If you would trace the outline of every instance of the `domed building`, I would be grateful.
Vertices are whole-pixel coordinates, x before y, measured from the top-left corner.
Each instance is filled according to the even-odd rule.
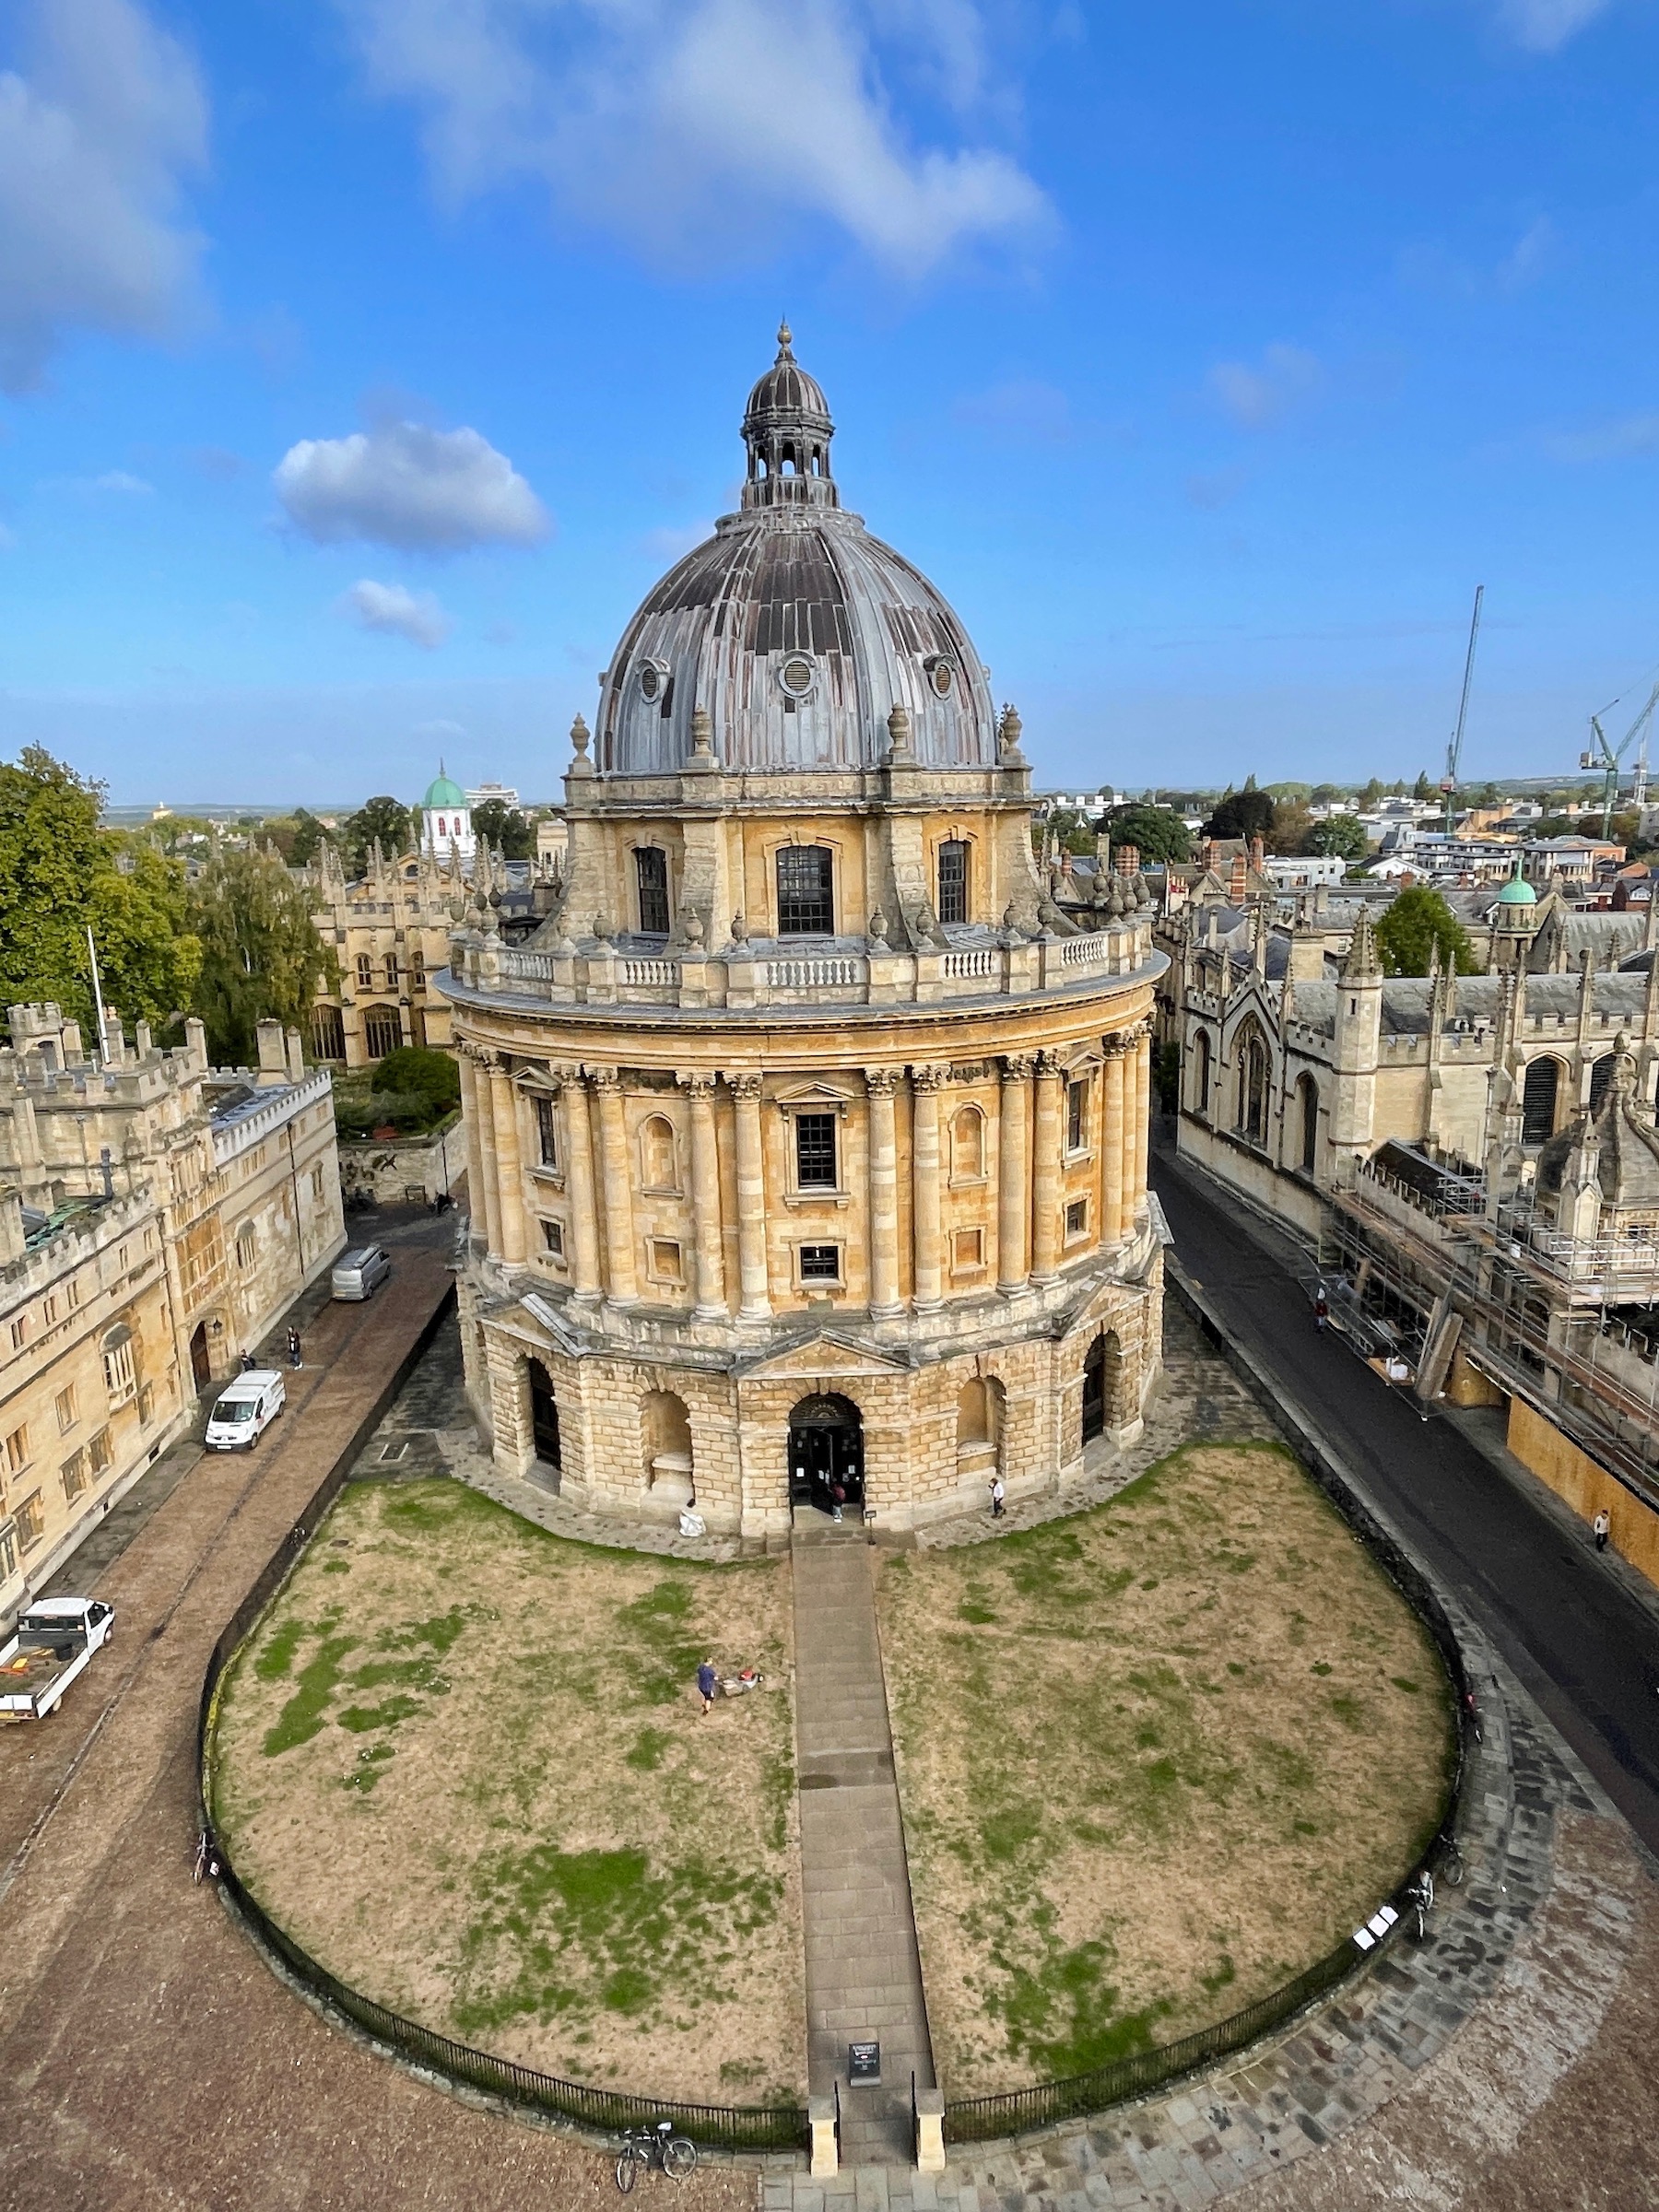
[[[691,1502],[712,1529],[760,1539],[787,1531],[793,1512],[841,1503],[894,1529],[982,1506],[997,1471],[1013,1496],[1077,1480],[1095,1441],[1133,1436],[1159,1359],[1162,1252],[1147,1197],[1148,1015],[1159,972],[1148,904],[1129,883],[1082,929],[1053,905],[1032,858],[1030,780],[1014,710],[994,711],[988,676],[958,617],[934,585],[841,506],[825,395],[794,359],[787,328],[745,412],[742,506],[663,578],[629,622],[603,678],[594,733],[578,716],[566,786],[569,838],[560,902],[526,946],[508,946],[477,895],[453,935],[445,991],[461,1054],[473,1220],[460,1289],[468,1386],[503,1470],[548,1481],[594,1510],[670,1521]]]
[[[442,861],[453,854],[463,861],[470,860],[477,847],[466,794],[446,772],[441,761],[439,776],[429,784],[422,802],[421,850]]]

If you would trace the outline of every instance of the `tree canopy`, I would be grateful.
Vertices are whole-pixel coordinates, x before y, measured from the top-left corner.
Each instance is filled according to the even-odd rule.
[[[191,891],[189,912],[203,953],[195,1007],[207,1026],[211,1055],[218,1065],[252,1065],[259,1020],[275,1018],[290,1026],[304,1026],[319,984],[335,972],[335,956],[315,935],[308,896],[277,859],[259,852],[229,852],[214,856]]]
[[[388,857],[404,853],[411,840],[412,810],[390,795],[382,794],[373,797],[342,824],[340,833],[349,872],[359,877],[367,867],[370,849],[377,841]]]
[[[511,860],[527,860],[533,858],[535,851],[535,832],[533,824],[519,809],[509,806],[504,801],[493,798],[483,801],[472,810],[472,823],[475,833],[500,851],[504,858]]]
[[[105,1001],[128,1018],[164,1028],[187,1009],[200,960],[200,947],[187,926],[183,870],[147,834],[109,834],[99,828],[104,788],[37,747],[27,747],[15,763],[0,763],[0,1006],[37,1000],[53,1000],[90,1036],[95,1011],[86,931],[94,930]]]
[[[1261,834],[1265,839],[1272,829],[1276,811],[1274,800],[1267,793],[1255,790],[1253,778],[1242,791],[1228,793],[1215,808],[1204,826],[1203,836],[1214,839],[1251,839]]]
[[[1469,936],[1441,893],[1424,886],[1413,886],[1399,892],[1375,925],[1375,938],[1386,974],[1418,977],[1428,975],[1432,949],[1438,945],[1441,968],[1454,965],[1458,974],[1475,973],[1477,965]]]
[[[1351,863],[1361,863],[1367,857],[1369,847],[1364,827],[1355,814],[1336,814],[1313,824],[1307,834],[1302,850],[1314,855],[1338,855]]]
[[[1132,844],[1139,850],[1143,862],[1159,864],[1188,861],[1193,848],[1193,838],[1180,816],[1165,808],[1133,802],[1111,809],[1104,818],[1103,827],[1114,844]]]

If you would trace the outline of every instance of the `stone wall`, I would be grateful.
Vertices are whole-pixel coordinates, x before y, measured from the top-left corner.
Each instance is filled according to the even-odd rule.
[[[426,1135],[384,1140],[340,1138],[338,1145],[340,1186],[347,1196],[362,1195],[375,1204],[429,1204],[441,1193],[451,1193],[465,1174],[465,1139],[457,1112],[438,1130]]]

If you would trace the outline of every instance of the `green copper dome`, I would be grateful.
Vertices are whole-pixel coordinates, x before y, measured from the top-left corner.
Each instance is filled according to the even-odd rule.
[[[1536,894],[1533,887],[1524,880],[1521,873],[1522,860],[1518,854],[1514,865],[1514,871],[1499,893],[1499,904],[1508,907],[1524,907],[1536,905]]]
[[[426,809],[445,808],[452,809],[466,807],[467,802],[465,791],[444,773],[441,766],[440,776],[429,785],[422,804]]]

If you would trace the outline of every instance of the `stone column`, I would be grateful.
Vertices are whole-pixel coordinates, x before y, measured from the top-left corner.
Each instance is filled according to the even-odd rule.
[[[473,1050],[463,1043],[457,1049],[465,1138],[466,1146],[469,1214],[474,1233],[482,1233],[488,1241],[488,1204],[480,1122],[483,1112]]]
[[[500,1254],[504,1264],[516,1266],[525,1262],[525,1210],[517,1117],[517,1091],[503,1059],[498,1059],[490,1069],[489,1085],[492,1100],[500,1217]]]
[[[1029,1274],[1028,1233],[1030,1216],[1029,1105],[1030,1059],[1015,1056],[1003,1061],[999,1112],[998,1196],[998,1290],[1010,1296],[1027,1288]]]
[[[587,1084],[579,1069],[554,1070],[560,1083],[564,1115],[566,1188],[570,1209],[573,1295],[582,1304],[597,1304],[601,1292],[597,1227],[598,1204],[594,1170],[590,1099]]]
[[[621,1077],[616,1069],[594,1070],[592,1080],[599,1100],[600,1144],[600,1170],[606,1224],[606,1297],[612,1305],[631,1306],[638,1299],[629,1165]]]
[[[1037,1057],[1032,1184],[1033,1188],[1032,1281],[1040,1287],[1056,1280],[1059,1273],[1060,1230],[1058,1218],[1061,1182],[1061,1118],[1063,1080],[1059,1062],[1046,1051]]]
[[[1132,1230],[1147,1213],[1147,1170],[1150,1116],[1150,1026],[1144,1023],[1136,1032],[1134,1066],[1134,1147],[1131,1165],[1134,1198],[1127,1228]]]
[[[1102,1117],[1101,1133],[1102,1179],[1100,1241],[1109,1245],[1120,1241],[1124,1234],[1125,1188],[1125,1083],[1128,1043],[1123,1037],[1112,1037],[1106,1041],[1102,1076]]]
[[[897,1150],[895,1098],[896,1070],[881,1068],[865,1070],[868,1098],[870,1312],[874,1318],[890,1318],[901,1312],[898,1238]]]
[[[719,1165],[713,1110],[714,1077],[703,1075],[679,1077],[689,1096],[691,1174],[696,1292],[695,1319],[724,1320],[727,1314]]]
[[[496,1054],[474,1047],[475,1093],[477,1104],[477,1130],[479,1151],[480,1189],[477,1211],[481,1214],[488,1251],[499,1256],[500,1253],[500,1214],[491,1069]]]
[[[941,1273],[941,1178],[939,1093],[948,1072],[940,1066],[912,1066],[912,1187],[914,1302],[917,1312],[936,1311],[942,1303]]]
[[[755,1322],[771,1318],[767,1255],[764,1151],[760,1121],[761,1078],[757,1073],[727,1078],[735,1104],[735,1147],[741,1299],[738,1320]]]

